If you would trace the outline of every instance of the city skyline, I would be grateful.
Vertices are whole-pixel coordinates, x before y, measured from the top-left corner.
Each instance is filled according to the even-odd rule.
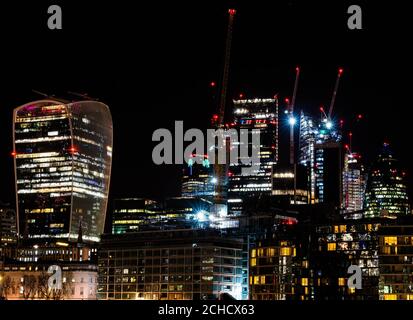
[[[85,13],[75,26],[68,20],[68,30],[56,39],[35,24],[29,34],[43,36],[58,45],[73,37],[86,47],[88,42],[78,35],[86,29],[86,39],[94,38],[98,47],[107,44],[119,44],[119,53],[102,52],[99,59],[94,59],[97,48],[83,54],[71,54],[59,56],[68,63],[59,67],[66,77],[55,80],[41,76],[41,65],[56,63],[57,57],[46,57],[34,52],[13,69],[6,66],[3,73],[9,79],[1,98],[0,128],[1,132],[0,165],[1,174],[7,182],[0,185],[3,201],[14,202],[14,195],[8,186],[12,182],[10,121],[12,109],[22,103],[40,98],[32,89],[58,95],[70,90],[88,94],[110,105],[114,118],[114,145],[117,151],[114,160],[111,196],[178,196],[180,188],[180,167],[158,167],[153,165],[150,156],[153,145],[149,136],[156,128],[173,126],[171,119],[182,120],[191,127],[208,128],[210,116],[217,111],[210,84],[212,80],[219,84],[225,35],[227,4],[214,5],[170,8],[177,18],[173,18],[162,11],[163,17],[153,30],[171,35],[170,40],[162,36],[158,42],[142,35],[137,45],[143,48],[143,57],[133,63],[133,32],[127,32],[119,43],[112,36],[105,40],[100,36],[107,27],[91,14],[92,7],[84,6]],[[364,116],[363,127],[354,131],[353,148],[357,153],[361,146],[368,146],[364,156],[368,162],[373,161],[384,139],[390,142],[399,158],[408,170],[409,186],[412,181],[408,152],[403,143],[404,131],[396,128],[408,128],[408,118],[399,115],[409,97],[401,74],[408,73],[410,67],[403,62],[404,55],[408,56],[409,49],[401,50],[401,59],[387,59],[396,43],[378,22],[371,18],[366,21],[366,29],[356,34],[341,26],[340,21],[324,14],[329,11],[339,16],[341,6],[325,6],[320,9],[294,2],[282,2],[265,13],[258,7],[240,4],[235,25],[229,86],[229,99],[237,98],[241,92],[247,97],[271,97],[278,92],[282,98],[291,96],[294,79],[294,68],[299,64],[302,70],[295,109],[317,114],[320,104],[328,104],[333,89],[335,73],[338,67],[343,67],[344,72],[337,97],[335,112],[338,116],[347,115],[347,124],[359,114]],[[126,136],[140,142],[141,155],[138,161],[127,156],[139,143],[124,143]],[[10,47],[6,54],[21,56],[21,45]],[[383,54],[383,61],[378,63],[369,58],[378,51]],[[162,53],[164,46],[170,47],[174,41],[180,44],[166,55]],[[199,34],[193,38],[187,30],[187,25],[193,25]],[[118,66],[100,67],[104,61],[119,62]],[[138,180],[143,184],[124,184],[128,177]],[[28,73],[39,74],[35,79],[17,76]],[[331,38],[323,26],[336,31],[336,36]],[[400,112],[392,112],[392,105],[402,106]],[[292,27],[286,23],[293,16],[296,22]],[[85,26],[88,13],[91,19],[90,28]],[[171,177],[166,183],[161,183],[165,174]],[[22,38],[31,43],[30,37],[25,32]],[[141,24],[149,22],[150,17],[140,20]],[[380,13],[380,8],[366,8]],[[102,6],[102,15],[107,14],[106,8]],[[331,55],[324,54],[325,50],[332,51]],[[289,54],[282,48],[290,47]],[[149,121],[139,121],[140,116]],[[152,13],[152,7],[147,7],[148,12]],[[68,11],[76,9],[68,5]],[[197,11],[197,19],[192,15]]]
[[[289,0],[269,6],[233,3],[149,6],[138,13],[128,10],[121,16],[113,15],[112,6],[102,5],[97,16],[95,6],[87,5],[80,11],[74,3],[65,7],[64,29],[51,35],[32,19],[30,32],[19,26],[20,43],[8,47],[6,54],[13,56],[2,74],[8,80],[0,94],[0,300],[281,300],[304,301],[346,300],[413,300],[413,168],[408,135],[411,119],[403,113],[410,102],[408,84],[402,77],[409,69],[410,47],[395,39],[379,18],[388,8],[363,6],[364,16],[363,27],[351,28],[348,7],[343,4],[316,5]],[[76,11],[76,23],[67,18]],[[404,25],[399,19],[391,28]],[[39,38],[48,45],[40,47]]]

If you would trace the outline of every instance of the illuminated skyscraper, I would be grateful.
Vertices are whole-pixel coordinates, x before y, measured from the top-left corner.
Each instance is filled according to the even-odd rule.
[[[83,241],[98,241],[104,230],[112,157],[112,138],[113,132],[111,115],[107,106],[100,102],[88,101],[65,103],[55,100],[42,100],[29,103],[15,109],[13,119],[14,134],[13,139],[14,148],[13,152],[15,169],[18,227],[19,236],[28,239],[47,239],[54,238],[71,241],[76,241],[81,230]]]
[[[323,203],[332,203],[339,207],[342,199],[342,180],[343,156],[341,143],[342,137],[340,132],[333,122],[325,119],[318,121],[302,112],[300,117],[299,154],[299,163],[309,168],[309,179],[310,201],[312,203],[318,202]]]
[[[364,168],[361,163],[361,159],[360,154],[352,152],[354,153],[346,153],[344,159],[343,182],[343,208],[345,212],[351,212],[360,211],[363,209],[363,205],[365,192],[365,184],[366,182]]]
[[[308,185],[309,193],[310,203],[314,203],[315,201],[315,145],[317,133],[317,129],[313,119],[301,111],[300,118],[299,145],[299,163],[304,166],[308,168],[309,182],[309,187]]]
[[[182,197],[197,197],[212,200],[214,196],[215,185],[217,182],[217,178],[214,177],[213,169],[209,162],[208,157],[203,155],[192,155],[187,164],[183,169],[182,186]],[[201,157],[202,164],[197,163],[196,160]]]
[[[230,127],[237,129],[260,130],[260,149],[259,158],[260,166],[258,170],[248,175],[243,175],[241,160],[236,163],[231,163],[229,170],[229,181],[228,196],[229,210],[230,214],[240,214],[242,210],[242,204],[244,197],[255,196],[261,194],[272,194],[272,167],[278,160],[278,106],[277,99],[252,99],[250,100],[234,100],[234,110],[233,108],[234,121]],[[251,150],[251,137],[249,140],[249,150]]]
[[[409,204],[406,184],[404,178],[405,174],[400,168],[390,149],[389,145],[385,143],[382,151],[373,167],[371,169],[369,173],[367,184],[365,204],[365,213],[366,217],[395,217],[409,214]]]

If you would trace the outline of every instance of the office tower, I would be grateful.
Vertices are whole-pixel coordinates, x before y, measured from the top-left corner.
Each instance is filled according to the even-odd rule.
[[[99,252],[99,277],[98,300],[194,300],[217,299],[222,293],[226,293],[237,299],[248,299],[248,293],[247,277],[242,271],[241,263],[242,255],[242,240],[235,237],[224,236],[218,230],[172,230],[168,231],[141,232],[118,235],[105,235],[102,240],[101,250]]]
[[[229,126],[237,130],[244,129],[252,130],[256,129],[260,131],[260,138],[259,169],[251,174],[242,174],[242,168],[246,166],[241,163],[241,158],[238,159],[238,163],[231,163],[229,169],[228,208],[230,214],[237,215],[241,214],[242,210],[242,204],[245,198],[262,194],[272,194],[272,166],[278,161],[278,105],[276,99],[250,99],[248,100],[233,100],[234,106],[233,112],[234,122]],[[248,147],[249,155],[251,154],[252,145],[250,132]],[[241,144],[240,147],[245,147]]]
[[[297,165],[285,165],[277,164],[273,166],[273,186],[272,195],[283,203],[288,204],[306,204],[310,203],[309,200],[308,179],[307,174],[307,168],[301,164]]]
[[[197,197],[209,200],[212,200],[214,196],[215,186],[218,178],[214,177],[214,173],[213,168],[208,159],[208,155],[192,155],[188,162],[185,166],[183,170],[182,183],[182,197]],[[202,164],[197,162],[201,162],[202,160]]]
[[[108,107],[101,102],[89,101],[66,103],[55,100],[42,100],[28,103],[15,109],[13,119],[13,152],[15,169],[18,227],[19,235],[26,239],[53,239],[76,241],[80,233],[84,241],[98,241],[104,229],[112,156],[112,120]]]
[[[334,122],[329,121],[325,118],[319,121],[312,117],[301,112],[300,119],[299,150],[299,163],[308,168],[310,196],[310,202],[331,203],[338,207],[340,206],[342,199],[342,174],[344,159],[341,144],[342,137],[340,131]]]
[[[306,115],[301,110],[300,117],[299,142],[299,164],[307,167],[308,177],[308,184],[310,203],[316,203],[315,193],[316,188],[315,167],[315,146],[317,134],[317,127],[315,122],[310,116]]]
[[[8,205],[0,202],[0,246],[5,246],[12,243],[15,243],[17,239],[17,231],[16,214],[15,210]]]
[[[151,223],[162,213],[160,204],[155,200],[140,198],[119,198],[113,200],[112,223],[112,234],[119,234],[138,231]]]
[[[340,142],[332,141],[324,141],[320,143],[316,143],[315,148],[315,166],[316,188],[316,197],[320,203],[329,203],[334,205],[335,207],[340,208],[342,201],[342,189],[343,167],[343,157],[342,146]]]
[[[365,190],[366,180],[364,168],[361,162],[361,158],[360,154],[352,152],[352,153],[349,152],[345,154],[344,160],[343,181],[343,209],[345,213],[360,211],[363,209]]]
[[[400,168],[398,162],[394,157],[389,145],[390,144],[385,143],[382,150],[375,163],[370,170],[367,183],[365,203],[365,213],[366,217],[396,217],[410,214],[407,190],[405,179],[405,174]]]

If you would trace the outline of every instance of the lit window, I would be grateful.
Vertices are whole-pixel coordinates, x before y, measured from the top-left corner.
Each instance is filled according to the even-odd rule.
[[[339,278],[338,281],[338,285],[341,286],[345,286],[346,285],[345,280],[345,278]]]
[[[327,248],[328,251],[335,251],[336,249],[336,243],[328,243]]]
[[[253,266],[251,267],[256,266],[256,258],[252,258],[254,259],[251,259],[251,266]]]
[[[256,257],[256,249],[252,249],[251,253],[251,257],[254,258]]]
[[[259,276],[254,276],[254,284],[259,284]]]
[[[280,248],[280,255],[283,256],[290,256],[292,253],[292,251],[290,247],[285,247],[287,248]]]
[[[397,295],[395,294],[385,294],[384,296],[384,300],[397,300]]]
[[[269,256],[274,257],[275,256],[275,252],[276,252],[274,248],[270,248],[269,251]]]
[[[261,281],[260,282],[261,284],[265,284],[266,283],[265,278],[265,276],[261,276]]]
[[[385,246],[386,245],[397,245],[397,237],[391,236],[387,236],[389,237],[384,237]]]
[[[308,286],[308,278],[302,278],[301,281],[301,285],[304,286]]]

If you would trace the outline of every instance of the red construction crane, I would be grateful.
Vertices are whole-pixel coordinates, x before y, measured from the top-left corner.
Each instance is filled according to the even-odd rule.
[[[295,70],[296,71],[296,75],[295,80],[293,93],[291,101],[291,104],[289,104],[289,114],[290,134],[290,164],[294,164],[295,163],[294,154],[294,126],[296,122],[296,120],[294,116],[294,109],[297,91],[298,85],[299,76],[300,72],[300,68],[297,66]]]
[[[231,51],[232,39],[232,34],[234,19],[236,13],[236,9],[229,9],[228,12],[229,16],[226,42],[225,55],[223,74],[221,86],[221,91],[220,95],[219,104],[218,116],[215,123],[218,128],[223,128],[224,124],[225,112],[227,95],[229,72]],[[225,189],[225,181],[227,178],[228,164],[214,164],[214,173],[217,180],[215,187],[215,191],[214,202],[217,204],[224,204],[225,202],[224,187]],[[226,147],[227,161],[228,163],[228,159],[230,147],[227,140]]]
[[[226,102],[227,93],[228,85],[229,72],[230,62],[231,51],[232,39],[232,34],[234,19],[236,13],[236,9],[228,9],[229,16],[227,34],[226,43],[225,56],[223,74],[220,97],[219,106],[219,110],[218,127],[222,127],[224,122]]]
[[[339,84],[341,76],[343,72],[343,69],[341,68],[339,68],[338,72],[334,89],[330,105],[328,115],[327,121],[331,121],[332,114],[335,102],[336,97]]]

